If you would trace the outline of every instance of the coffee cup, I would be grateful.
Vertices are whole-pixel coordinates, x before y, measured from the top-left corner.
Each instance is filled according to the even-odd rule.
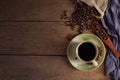
[[[97,58],[98,54],[98,50],[94,43],[87,41],[88,42],[83,42],[79,44],[78,45],[76,48],[76,52],[77,58],[86,63],[90,63],[95,65],[96,66],[99,64],[94,60]]]

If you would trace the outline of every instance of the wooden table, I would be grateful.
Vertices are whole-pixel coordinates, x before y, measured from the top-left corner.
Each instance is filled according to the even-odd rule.
[[[67,0],[1,0],[0,3],[0,80],[110,80],[110,78],[105,76],[105,71],[104,64],[98,69],[94,71],[90,72],[83,72],[76,69],[72,67],[68,61],[66,54],[66,49],[69,43],[67,36],[72,35],[76,35],[77,33],[76,31],[72,31],[70,28],[65,26],[64,24],[64,20],[60,20],[60,16],[65,9],[69,12],[66,14],[70,15],[73,11],[73,7],[71,1]]]

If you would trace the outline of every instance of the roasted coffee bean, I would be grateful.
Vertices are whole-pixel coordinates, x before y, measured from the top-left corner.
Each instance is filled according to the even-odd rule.
[[[67,13],[66,15],[67,11],[64,11],[64,19],[65,19],[69,20],[65,23],[67,26],[74,27],[76,25],[77,25],[81,28],[78,28],[81,30],[77,30],[80,32],[86,30],[86,29],[91,30],[90,27],[90,23],[93,21],[98,20],[96,21],[100,20],[94,16],[97,16],[99,12],[96,10],[96,8],[89,6],[85,3],[81,1],[78,2],[77,0],[71,0],[74,6],[74,12],[72,13],[70,18],[66,17]]]
[[[103,38],[103,40],[107,40],[109,38],[105,35],[101,38]]]
[[[103,36],[104,34],[105,33],[101,31],[100,36]]]

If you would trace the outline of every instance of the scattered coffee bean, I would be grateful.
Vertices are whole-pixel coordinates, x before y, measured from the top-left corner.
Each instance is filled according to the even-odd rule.
[[[99,19],[95,17],[100,15],[98,11],[97,12],[96,8],[89,6],[85,3],[81,1],[77,2],[77,0],[71,0],[73,5],[74,5],[74,11],[71,16],[72,17],[67,17],[67,11],[65,11],[67,10],[63,11],[62,19],[66,19],[69,20],[65,22],[65,25],[68,26],[73,27],[70,29],[74,29],[72,28],[77,25],[81,28],[79,28],[80,30],[78,30],[81,34],[81,30],[83,33],[84,30],[90,30],[91,32],[90,28],[90,24],[92,21],[99,20]]]

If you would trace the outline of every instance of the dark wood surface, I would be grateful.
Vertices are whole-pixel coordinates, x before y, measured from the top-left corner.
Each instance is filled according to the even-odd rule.
[[[104,67],[102,66],[98,69],[96,71],[90,72],[85,72],[79,71],[73,68],[69,63],[67,59],[67,57],[59,56],[50,56],[52,57],[48,56],[0,56],[0,80],[109,80],[104,74]]]
[[[19,20],[23,21],[23,20],[27,21],[25,20],[32,21],[61,21],[60,16],[61,13],[65,10],[66,10],[70,13],[67,14],[70,14],[71,13],[73,9],[72,4],[69,0],[51,0],[53,1],[45,0],[11,0],[13,1],[7,0],[1,0],[0,3],[0,20],[3,21],[10,20],[14,21],[15,20]]]
[[[67,36],[72,35],[76,35],[76,32],[71,30],[69,27],[64,26],[64,22],[0,22],[0,44],[0,54],[25,54],[42,55],[66,55],[66,50],[68,43],[69,45],[69,41],[67,37]]]
[[[70,41],[69,40],[70,37],[74,37],[77,33],[76,31],[72,31],[70,28],[65,26],[64,24],[64,20],[60,20],[60,16],[65,9],[69,12],[66,14],[70,15],[73,11],[73,7],[71,1],[67,0],[11,0],[1,0],[0,3],[0,80],[110,80],[110,78],[105,76],[105,71],[104,64],[98,69],[94,71],[90,72],[84,72],[77,70],[71,66],[71,65],[68,61],[66,54],[66,50],[68,45]]]

